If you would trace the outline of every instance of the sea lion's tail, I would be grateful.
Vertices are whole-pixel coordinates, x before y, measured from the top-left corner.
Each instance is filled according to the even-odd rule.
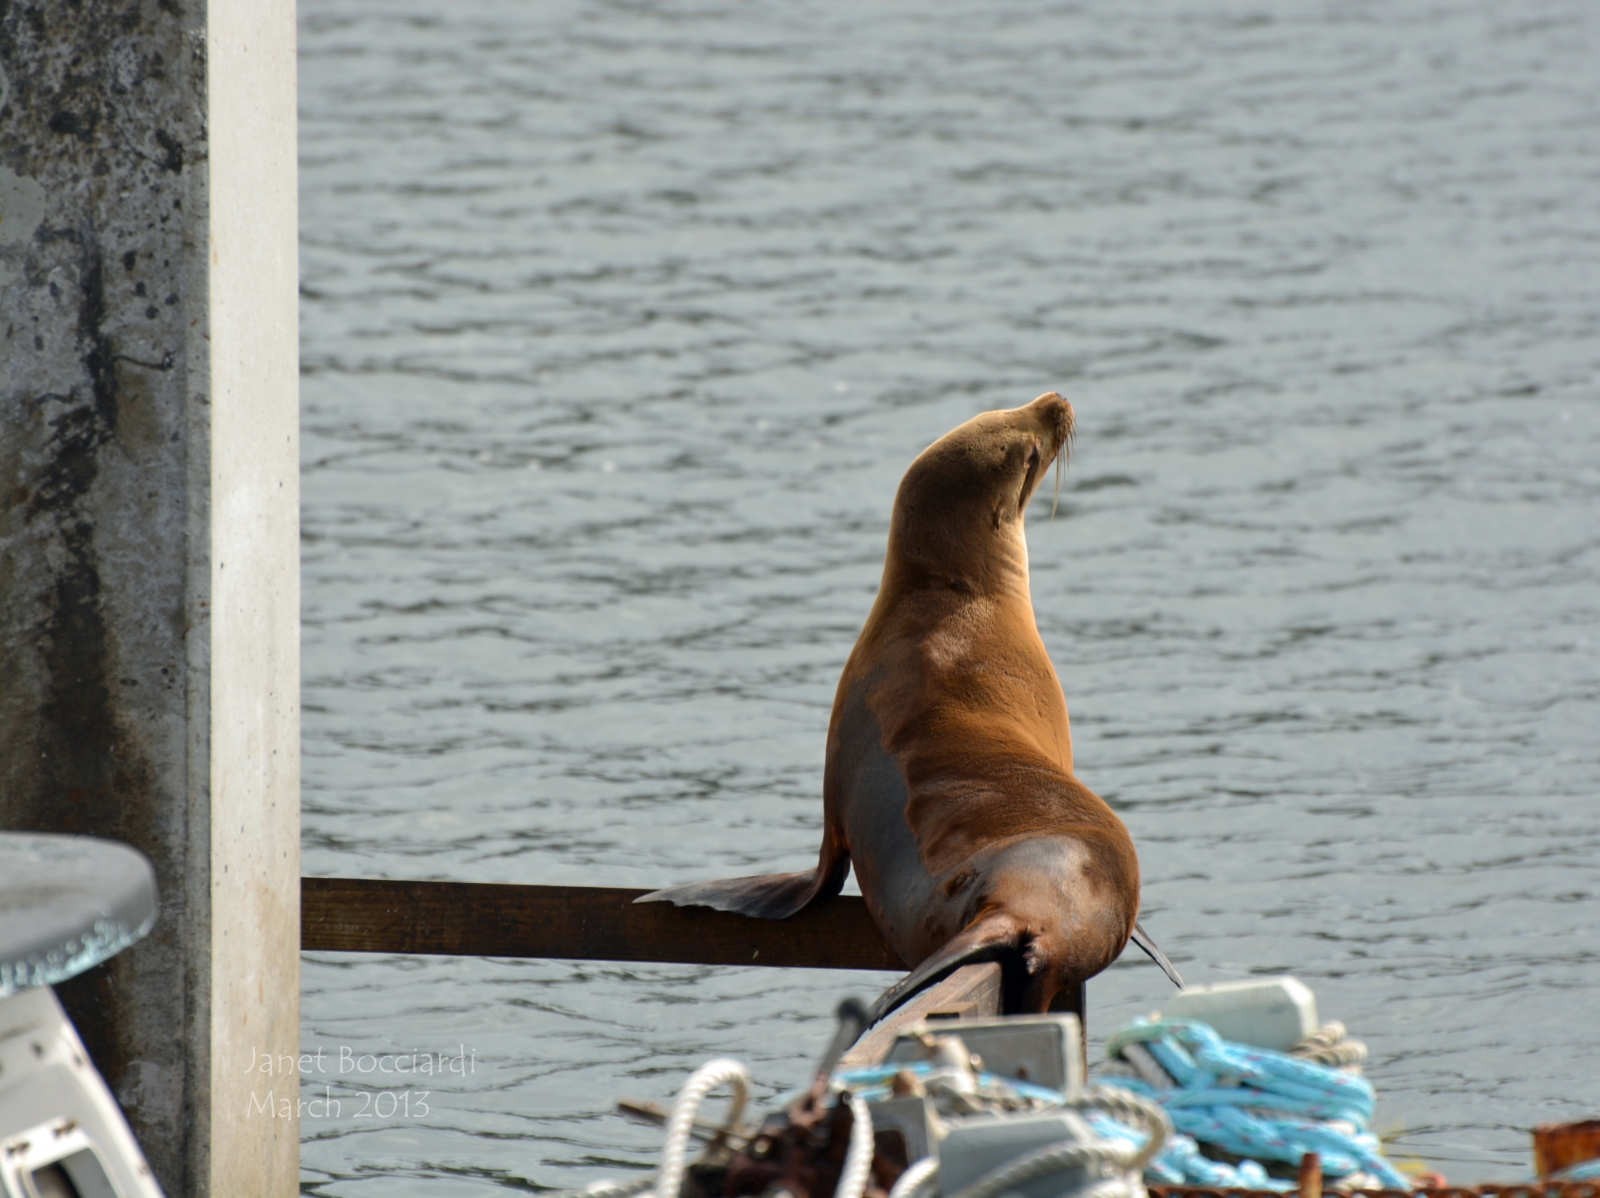
[[[636,903],[667,901],[679,906],[703,906],[756,918],[777,920],[788,918],[818,899],[832,897],[841,891],[849,870],[849,858],[847,854],[830,863],[831,869],[820,863],[814,870],[763,875],[690,883],[658,890],[637,898]]]

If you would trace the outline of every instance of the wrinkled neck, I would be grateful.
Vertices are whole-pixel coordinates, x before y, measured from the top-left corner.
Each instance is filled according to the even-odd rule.
[[[1028,550],[1020,521],[1005,523],[999,530],[986,523],[978,528],[897,529],[891,530],[882,583],[882,593],[903,594],[920,591],[948,591],[970,596],[1015,600],[1031,605]]]

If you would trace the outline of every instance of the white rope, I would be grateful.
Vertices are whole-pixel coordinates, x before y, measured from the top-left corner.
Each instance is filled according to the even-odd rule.
[[[1142,1173],[1146,1165],[1160,1153],[1173,1133],[1173,1126],[1167,1113],[1160,1105],[1126,1091],[1097,1087],[1069,1103],[1075,1108],[1098,1110],[1122,1122],[1142,1125],[1148,1134],[1147,1138],[1130,1159],[1127,1170]]]
[[[1051,1145],[1010,1162],[982,1177],[956,1194],[945,1198],[992,1198],[1035,1178],[1073,1168],[1086,1168],[1104,1174],[1108,1172],[1127,1173],[1131,1168],[1136,1151],[1130,1144],[1107,1144],[1093,1145],[1068,1143]]]
[[[654,1198],[678,1198],[687,1172],[687,1151],[696,1113],[703,1099],[720,1084],[728,1083],[732,1089],[732,1099],[722,1130],[731,1132],[740,1122],[748,1099],[749,1075],[740,1062],[725,1058],[710,1061],[695,1072],[680,1091],[669,1118],[654,1188]]]
[[[1126,1122],[1143,1126],[1148,1134],[1144,1144],[1054,1144],[1005,1164],[949,1198],[994,1198],[1034,1178],[1073,1168],[1082,1168],[1105,1175],[1072,1192],[1074,1198],[1136,1198],[1143,1188],[1138,1179],[1146,1163],[1160,1153],[1171,1133],[1171,1123],[1162,1107],[1132,1094],[1098,1089],[1068,1103],[1076,1109],[1095,1109]],[[888,1198],[921,1198],[937,1189],[938,1167],[936,1159],[930,1156],[913,1164],[898,1180]]]
[[[866,1103],[854,1094],[849,1094],[848,1099],[852,1120],[849,1144],[834,1198],[862,1198],[869,1177],[875,1150],[874,1132],[870,1112]]]
[[[948,1198],[994,1198],[1031,1179],[1071,1168],[1087,1167],[1092,1173],[1119,1175],[1094,1179],[1074,1193],[1073,1198],[1138,1198],[1138,1178],[1146,1163],[1159,1153],[1171,1135],[1171,1123],[1162,1107],[1125,1091],[1096,1089],[1067,1104],[1075,1108],[1096,1110],[1148,1130],[1144,1144],[1055,1144],[1010,1162]],[[558,1198],[679,1198],[687,1172],[687,1152],[699,1107],[709,1093],[726,1082],[732,1088],[732,1099],[720,1135],[738,1127],[748,1100],[749,1076],[743,1065],[730,1059],[717,1059],[701,1067],[686,1082],[675,1101],[668,1122],[656,1178],[632,1183],[600,1182]],[[850,1139],[834,1198],[862,1198],[869,1179],[875,1150],[873,1122],[866,1102],[854,1093],[844,1093],[852,1115]],[[932,1156],[913,1163],[896,1182],[888,1198],[929,1198],[937,1191],[938,1161]]]
[[[932,1188],[937,1175],[937,1157],[929,1156],[921,1159],[909,1166],[895,1183],[887,1198],[910,1198]]]

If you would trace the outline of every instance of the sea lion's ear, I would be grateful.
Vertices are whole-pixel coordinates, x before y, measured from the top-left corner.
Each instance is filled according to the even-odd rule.
[[[983,961],[995,961],[1018,949],[1022,943],[1023,923],[1007,912],[993,912],[980,918],[948,942],[945,946],[923,961],[903,979],[880,996],[869,1010],[869,1027],[925,989],[941,980],[962,966]]]

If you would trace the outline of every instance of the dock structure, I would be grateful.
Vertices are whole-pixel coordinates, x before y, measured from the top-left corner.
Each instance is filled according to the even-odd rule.
[[[634,904],[647,890],[600,887],[513,885],[307,877],[302,888],[302,948],[307,951],[401,953],[901,971],[905,965],[882,938],[860,897],[840,896],[820,902],[783,921],[768,921],[702,908],[679,908],[667,903]]]
[[[291,1195],[299,1192],[297,1120],[248,1118],[245,1066],[254,1053],[296,1053],[299,1035],[299,700],[297,203],[295,17],[293,0],[82,0],[0,7],[0,633],[0,826],[111,837],[139,848],[156,867],[162,912],[148,941],[62,986],[59,995],[124,1109],[167,1195]]]
[[[122,1107],[167,1195],[288,1197],[299,1192],[297,1117],[250,1118],[248,1062],[299,1053],[299,951],[415,953],[893,970],[902,968],[857,898],[835,897],[780,923],[660,904],[634,906],[637,890],[300,877],[297,217],[295,15],[292,0],[84,0],[0,8],[0,567],[0,826],[111,837],[139,848],[156,867],[163,911],[149,940],[62,986],[59,995]],[[968,965],[916,997],[846,1055],[846,1064],[873,1060],[896,1030],[916,1020],[989,1016],[1000,1009],[1001,968]],[[1597,1198],[1592,1183],[1453,1190]]]
[[[631,901],[640,891],[307,878],[304,925],[299,856],[298,328],[295,14],[291,0],[87,0],[0,9],[0,572],[0,826],[114,838],[142,850],[156,869],[162,913],[148,940],[60,987],[59,994],[169,1196],[292,1195],[300,1189],[295,1105],[269,1119],[251,1111],[248,1062],[299,1050],[299,951],[306,949],[900,969],[858,899],[838,898],[781,924]]]
[[[773,967],[903,971],[907,966],[883,938],[861,897],[840,895],[817,902],[785,920],[764,920],[698,907],[679,908],[664,902],[636,904],[642,889],[307,877],[302,882],[302,949],[308,951],[513,957]],[[1001,1013],[1003,972],[996,962],[963,966],[911,999],[858,1042],[843,1058],[847,1065],[873,1062],[904,1027],[925,1019],[982,1018]],[[1058,1007],[1085,1018],[1085,987],[1060,998]]]

